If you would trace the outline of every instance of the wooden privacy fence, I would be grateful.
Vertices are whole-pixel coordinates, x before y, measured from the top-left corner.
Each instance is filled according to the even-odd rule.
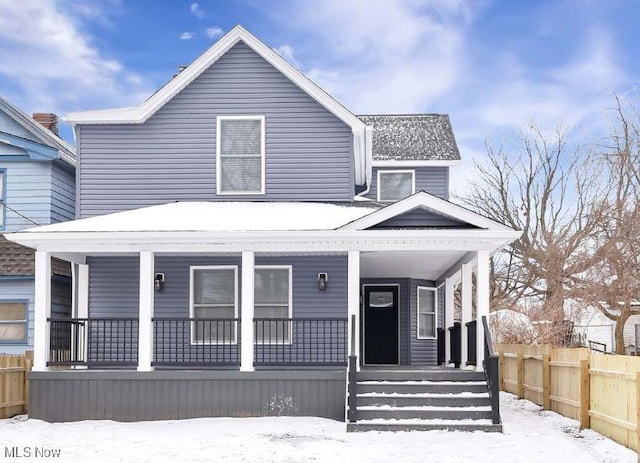
[[[586,348],[566,348],[556,349],[549,346],[538,346],[498,344],[495,348],[499,355],[500,371],[500,389],[509,392],[563,415],[580,421],[581,428],[591,428],[623,445],[640,453],[640,358],[636,357],[592,353]]]
[[[28,408],[29,386],[27,376],[27,372],[31,370],[33,359],[33,353],[29,351],[23,355],[0,355],[0,419],[12,417],[16,415],[28,413]]]

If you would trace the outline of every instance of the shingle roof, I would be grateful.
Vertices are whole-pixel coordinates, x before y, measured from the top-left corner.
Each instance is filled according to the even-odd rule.
[[[7,240],[4,236],[0,235],[0,276],[33,276],[35,273],[35,251],[32,249]],[[70,265],[66,262],[54,258],[52,261],[52,273],[58,275],[71,276]]]
[[[444,114],[420,114],[416,115],[359,115],[358,117],[369,126],[373,127],[373,160],[421,160],[449,160],[453,161],[460,160],[460,156],[448,115]]]

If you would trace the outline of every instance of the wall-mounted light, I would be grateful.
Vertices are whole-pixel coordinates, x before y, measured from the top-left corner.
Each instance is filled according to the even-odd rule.
[[[328,279],[328,274],[323,272],[322,273],[318,273],[317,284],[318,284],[318,288],[320,291],[324,291],[327,289]]]
[[[162,291],[164,286],[165,278],[165,274],[163,273],[155,273],[154,280],[154,287],[155,291]]]

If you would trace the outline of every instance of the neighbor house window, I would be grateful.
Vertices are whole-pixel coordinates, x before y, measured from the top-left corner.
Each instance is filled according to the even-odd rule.
[[[436,337],[437,317],[436,306],[437,308],[437,292],[436,288],[422,287],[418,287],[417,292],[417,339],[431,339]]]
[[[377,191],[377,197],[378,201],[388,202],[401,200],[415,193],[415,174],[414,170],[390,171],[378,170],[377,179],[378,186]]]
[[[229,344],[236,343],[237,320],[237,266],[208,266],[206,267],[191,267],[191,319],[191,342],[198,344]]]
[[[17,342],[26,341],[27,337],[27,304],[24,302],[0,302],[0,342]]]
[[[257,320],[256,325],[256,341],[262,344],[291,343],[291,325],[290,320],[292,312],[292,303],[291,266],[255,266],[255,278],[254,315],[256,319],[276,319],[272,321],[266,320]]]
[[[5,224],[6,210],[5,206],[6,196],[5,192],[6,176],[4,170],[0,169],[0,229],[4,229]]]
[[[217,121],[217,194],[263,194],[265,190],[265,116],[218,116]]]

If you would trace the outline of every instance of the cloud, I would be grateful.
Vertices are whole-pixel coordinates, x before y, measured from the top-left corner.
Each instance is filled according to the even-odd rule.
[[[190,9],[191,13],[199,19],[201,19],[205,17],[206,13],[200,6],[198,3],[192,3],[190,7]]]
[[[223,35],[224,31],[220,27],[214,26],[215,27],[206,28],[205,32],[207,37],[211,39],[216,38],[222,35]]]
[[[194,34],[191,32],[183,32],[179,37],[180,40],[189,40],[193,38]]]
[[[296,59],[294,55],[294,49],[290,46],[286,44],[274,49],[277,53],[287,61],[294,66],[298,67],[300,63]]]
[[[281,9],[281,20],[291,27],[300,27],[301,44],[296,43],[297,60],[308,67],[304,71],[355,112],[422,112],[437,98],[455,86],[463,67],[465,29],[473,13],[465,3],[454,1],[447,2],[406,0],[375,2],[368,0],[328,0],[310,3],[293,0]],[[309,63],[304,56],[313,56],[315,62]],[[317,54],[318,49],[326,50],[328,53]]]
[[[101,13],[97,10],[83,10],[80,17],[74,15],[71,8],[64,10],[69,4],[50,1],[24,0],[20,2],[0,2],[0,77],[5,87],[3,94],[27,112],[44,111],[66,112],[138,104],[148,96],[151,90],[149,83],[141,76],[127,68],[120,61],[101,52],[94,44],[93,38],[80,27],[80,21],[86,21],[89,14],[97,20]],[[99,20],[109,22],[104,17]]]

